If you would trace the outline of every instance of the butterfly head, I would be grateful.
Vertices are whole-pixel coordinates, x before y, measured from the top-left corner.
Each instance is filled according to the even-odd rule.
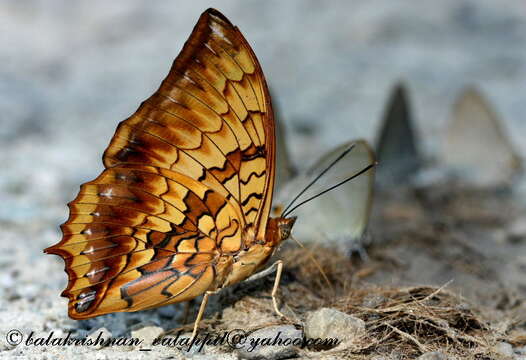
[[[284,240],[288,239],[291,234],[292,228],[297,218],[296,216],[292,216],[288,218],[278,218],[277,221],[279,236],[280,241],[284,241]]]

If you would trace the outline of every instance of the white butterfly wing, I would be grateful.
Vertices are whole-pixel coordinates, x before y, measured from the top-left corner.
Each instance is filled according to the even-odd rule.
[[[382,186],[388,187],[394,185],[407,183],[416,174],[420,167],[421,162],[416,139],[408,92],[403,84],[398,84],[392,91],[384,112],[382,123],[378,138],[376,147],[379,164],[377,171],[377,183]]]
[[[473,89],[468,89],[463,92],[454,106],[452,118],[447,128],[442,152],[444,164],[449,168],[452,173],[462,178],[465,182],[478,186],[495,186],[509,184],[514,173],[518,171],[520,167],[519,159],[509,139],[503,131],[499,120],[492,108],[479,92]]]
[[[300,241],[313,242],[328,242],[346,251],[355,246],[357,241],[361,239],[367,227],[372,202],[375,170],[371,169],[341,186],[301,206],[291,214],[299,217],[294,228],[294,234]],[[304,173],[287,183],[279,193],[275,203],[285,205],[319,174],[353,144],[353,149],[344,157],[295,203],[314,195],[354,175],[375,162],[374,152],[366,141],[359,140],[340,145],[324,155]]]

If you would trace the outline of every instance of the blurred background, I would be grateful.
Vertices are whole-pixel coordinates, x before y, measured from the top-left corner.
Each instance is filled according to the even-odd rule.
[[[394,2],[390,1],[241,1],[160,2],[128,1],[124,4],[101,1],[15,0],[0,3],[0,30],[2,42],[0,77],[0,142],[2,170],[0,189],[3,204],[0,219],[28,220],[39,212],[38,206],[47,206],[46,200],[57,199],[61,203],[74,197],[78,184],[94,177],[102,168],[100,158],[118,123],[134,112],[140,103],[158,87],[201,13],[208,7],[216,7],[241,29],[259,58],[288,131],[290,152],[299,163],[308,162],[315,152],[355,137],[374,139],[388,94],[395,81],[403,80],[409,88],[416,125],[425,152],[432,154],[448,118],[452,102],[464,85],[475,84],[487,94],[504,120],[504,127],[522,153],[526,153],[524,110],[526,99],[526,5],[523,1],[463,0]],[[29,203],[12,200],[8,193],[38,193]],[[305,147],[299,134],[314,134],[315,146]]]
[[[390,90],[396,81],[404,80],[410,93],[416,129],[423,152],[431,156],[436,152],[455,98],[466,85],[476,85],[485,93],[503,120],[503,126],[522,155],[526,153],[524,110],[526,101],[526,3],[521,0],[494,1],[490,0],[396,1],[220,1],[110,2],[102,1],[15,0],[0,2],[0,36],[2,43],[0,54],[0,161],[0,222],[52,221],[54,232],[67,215],[65,203],[75,197],[79,184],[95,177],[102,170],[101,156],[119,122],[132,114],[143,100],[152,94],[166,74],[202,11],[215,6],[242,30],[260,60],[289,136],[288,145],[292,157],[300,167],[308,165],[319,152],[352,138],[363,137],[371,141],[375,139]]]

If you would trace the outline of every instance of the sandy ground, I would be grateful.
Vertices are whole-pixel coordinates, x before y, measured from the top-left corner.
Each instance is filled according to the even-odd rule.
[[[65,334],[70,330],[81,337],[105,326],[114,336],[129,335],[131,330],[153,324],[167,330],[178,326],[181,310],[177,307],[134,314],[118,314],[78,323],[66,317],[66,300],[58,296],[66,282],[61,259],[42,255],[42,249],[60,239],[59,225],[67,218],[66,203],[74,198],[80,184],[95,177],[103,167],[100,158],[118,122],[130,115],[142,100],[151,94],[164,76],[202,10],[215,6],[241,28],[261,61],[289,135],[288,146],[298,167],[305,167],[321,152],[335,144],[360,136],[374,142],[388,93],[396,81],[403,80],[409,87],[418,135],[424,154],[432,159],[437,153],[453,101],[461,89],[470,84],[479,86],[492,102],[503,121],[504,127],[522,156],[526,153],[524,112],[526,75],[526,6],[523,1],[458,0],[394,2],[388,0],[319,2],[313,1],[219,2],[215,1],[167,2],[153,6],[136,0],[121,4],[98,1],[81,1],[66,4],[62,1],[16,0],[0,3],[1,62],[0,77],[0,248],[0,349],[2,357],[67,359],[74,354],[88,358],[148,358],[135,349],[41,348],[8,346],[3,337],[10,329],[19,329],[25,336],[31,332]],[[526,259],[523,192],[513,189],[511,195],[465,192],[452,196],[449,185],[437,188],[411,189],[406,193],[378,195],[370,231],[373,237],[369,263],[359,265],[373,269],[363,281],[374,284],[405,285],[424,284],[440,286],[454,280],[448,287],[489,310],[490,317],[509,316],[516,329],[526,328],[520,314],[524,307]],[[248,318],[234,303],[219,308],[212,304],[210,314],[223,314],[222,319]],[[250,329],[276,320],[263,309],[253,322],[238,325]],[[160,351],[158,357],[183,356]]]

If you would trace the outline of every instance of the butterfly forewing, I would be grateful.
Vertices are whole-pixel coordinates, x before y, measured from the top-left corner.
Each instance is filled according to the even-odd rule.
[[[216,10],[208,9],[201,17],[159,89],[143,103],[131,117],[120,123],[102,159],[106,168],[98,178],[83,185],[76,199],[70,203],[70,217],[62,227],[63,239],[45,251],[64,257],[69,283],[62,295],[69,298],[69,315],[74,318],[85,318],[118,311],[134,311],[191,299],[217,285],[216,265],[221,254],[235,254],[247,245],[243,234],[250,230],[259,239],[264,239],[274,181],[274,125],[270,98],[261,68],[252,50],[237,28]]]

